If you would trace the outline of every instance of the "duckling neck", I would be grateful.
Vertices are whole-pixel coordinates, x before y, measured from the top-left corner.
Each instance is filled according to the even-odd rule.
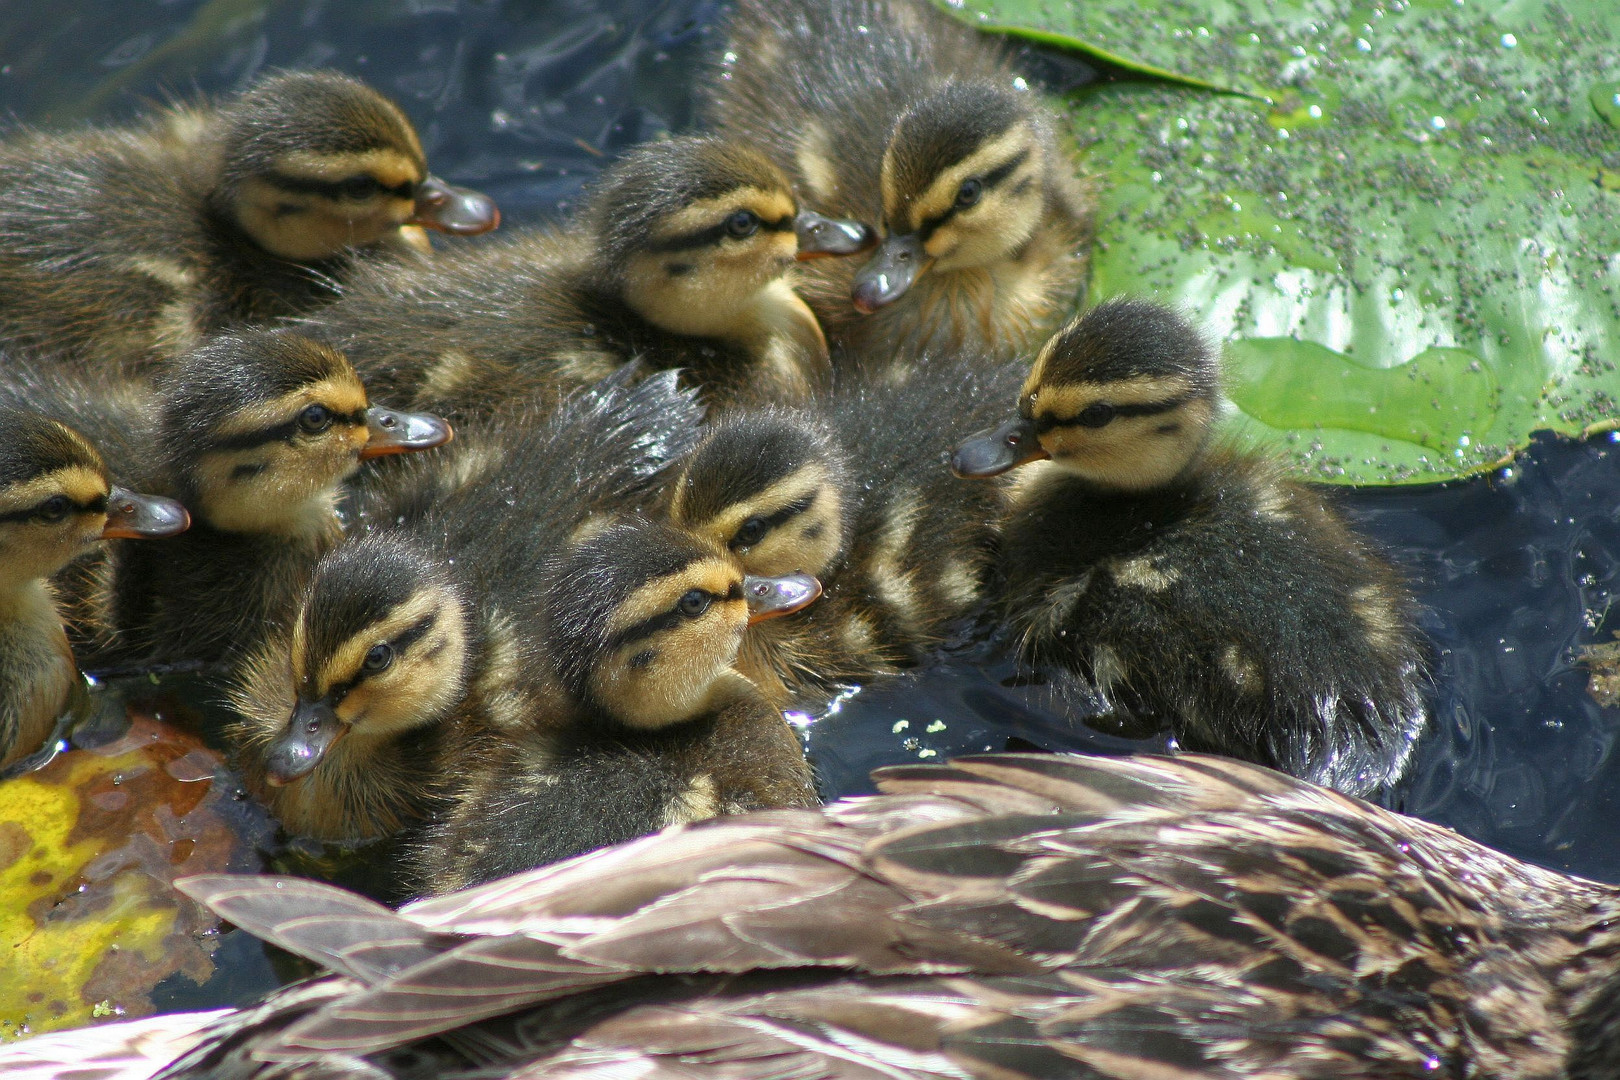
[[[754,302],[735,325],[736,340],[754,356],[758,376],[776,398],[805,399],[830,371],[828,347],[820,325],[810,308],[786,279],[775,279],[755,294]]]
[[[218,193],[207,199],[205,212],[210,267],[208,275],[213,281],[206,308],[198,313],[198,322],[206,329],[243,321],[258,322],[295,315],[337,295],[339,279],[353,257],[348,253],[298,263],[266,251],[237,221]]]
[[[286,506],[259,496],[206,503],[196,497],[185,500],[188,506],[201,507],[201,519],[211,528],[221,533],[268,536],[319,551],[342,539],[342,524],[337,512],[338,490],[328,489],[309,497],[290,513]]]
[[[0,766],[35,750],[69,702],[78,674],[65,631],[48,585],[44,581],[32,580],[0,589]]]
[[[830,371],[828,347],[818,320],[787,278],[774,278],[738,303],[706,303],[638,296],[631,290],[623,300],[641,318],[667,332],[689,337],[706,338],[735,346],[752,358],[754,371],[753,381],[762,396],[778,399],[805,399]]]

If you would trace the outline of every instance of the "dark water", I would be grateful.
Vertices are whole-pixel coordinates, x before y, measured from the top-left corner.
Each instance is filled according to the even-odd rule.
[[[46,124],[127,117],[155,98],[236,88],[267,68],[327,65],[362,76],[399,100],[420,128],[436,173],[495,195],[510,226],[535,221],[565,206],[582,184],[619,150],[642,139],[691,126],[690,78],[710,49],[719,5],[709,0],[574,2],[131,0],[119,3],[0,4],[0,113]],[[1599,708],[1585,693],[1586,672],[1572,661],[1577,645],[1609,640],[1620,619],[1608,614],[1620,559],[1620,451],[1608,439],[1582,444],[1540,437],[1520,462],[1491,476],[1437,487],[1340,492],[1340,503],[1408,570],[1426,606],[1425,628],[1435,645],[1433,722],[1410,780],[1388,803],[1540,864],[1620,883],[1620,825],[1607,817],[1620,809],[1620,772],[1609,762],[1620,713]],[[809,727],[809,743],[829,796],[867,790],[866,771],[878,765],[991,749],[1040,747],[1118,753],[1164,746],[1100,734],[1045,710],[1041,688],[1008,685],[1013,671],[987,646],[956,649],[917,675],[865,688]],[[246,1000],[277,975],[256,941],[227,933],[219,953],[221,976],[204,989],[170,986],[161,997],[169,1009]],[[1088,74],[1071,61],[1032,57],[1038,74],[1067,86]],[[317,853],[281,853],[313,867]]]

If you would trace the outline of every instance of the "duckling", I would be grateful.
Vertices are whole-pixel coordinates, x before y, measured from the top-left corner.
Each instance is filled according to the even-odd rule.
[[[81,434],[53,419],[0,405],[0,769],[37,749],[58,717],[82,699],[84,691],[48,579],[106,539],[168,537],[183,531],[189,523],[185,509],[172,500],[137,494],[111,484],[101,456]]]
[[[1114,710],[1167,723],[1182,746],[1239,756],[1357,795],[1398,781],[1425,722],[1423,646],[1415,626],[1415,604],[1395,569],[1350,529],[1315,490],[1287,479],[1270,459],[1215,444],[1210,436],[1218,404],[1218,361],[1193,328],[1169,310],[1144,301],[1123,299],[1101,304],[1060,331],[1041,350],[1017,400],[1017,417],[957,447],[952,467],[962,477],[994,476],[1031,461],[1051,459],[1017,489],[1003,535],[1004,606],[1028,660],[1078,675]]]
[[[701,416],[689,393],[676,389],[674,373],[664,373],[627,390],[618,378],[566,399],[554,413],[534,408],[507,411],[458,442],[461,454],[416,462],[361,494],[353,537],[318,562],[291,625],[271,635],[237,665],[229,697],[242,719],[229,734],[247,784],[291,833],[350,842],[392,834],[438,803],[446,786],[468,763],[440,763],[438,749],[449,733],[521,730],[544,702],[537,573],[585,516],[638,503],[663,469],[695,443]]]
[[[343,536],[336,505],[344,482],[368,459],[440,446],[452,432],[439,418],[373,406],[353,369],[341,354],[289,330],[219,336],[182,356],[148,394],[138,384],[97,371],[63,372],[24,358],[12,358],[0,399],[80,423],[109,453],[115,475],[134,485],[175,497],[192,511],[196,522],[186,535],[156,553],[127,546],[72,569],[61,580],[84,652],[95,661],[225,660],[288,607],[318,556]]]
[[[803,203],[822,212],[881,225],[882,242],[866,265],[831,259],[810,269],[801,287],[842,361],[886,368],[928,351],[966,349],[1005,361],[1037,346],[1072,309],[1085,277],[1094,195],[1059,134],[1061,121],[1013,72],[1006,46],[961,24],[923,0],[856,0],[829,5],[818,0],[740,0],[730,20],[723,63],[700,91],[709,120],[723,134],[761,147],[791,176]]]
[[[419,880],[427,892],[443,893],[586,852],[673,825],[761,808],[818,806],[813,780],[797,735],[734,664],[747,625],[796,611],[815,600],[820,585],[810,576],[749,577],[724,550],[665,524],[622,519],[597,529],[549,567],[543,601],[547,625],[545,644],[556,686],[530,726],[451,751],[466,773],[448,809],[431,829],[419,852]]]
[[[1244,763],[1190,754],[1173,758],[995,754],[877,772],[878,797],[843,800],[822,810],[747,815],[710,821],[394,911],[332,886],[289,878],[216,875],[183,879],[177,887],[234,923],[333,972],[221,1017],[178,1017],[170,1031],[186,1047],[162,1076],[272,1077],[346,1067],[350,1076],[457,1075],[475,1063],[479,1076],[841,1076],[1183,1078],[1612,1077],[1620,1070],[1620,889],[1523,863],[1440,828]],[[30,1080],[93,1039],[102,1053],[123,1044],[148,1073],[163,1059],[141,1054],[149,1028],[117,1024],[14,1044],[0,1060]]]
[[[669,520],[729,549],[752,575],[806,572],[823,581],[824,593],[817,603],[794,618],[771,621],[745,636],[743,668],[777,704],[811,708],[838,684],[858,682],[914,664],[981,600],[1001,511],[1001,491],[993,486],[963,486],[952,478],[941,450],[995,419],[1022,381],[1022,368],[969,356],[925,357],[894,381],[846,377],[801,409],[736,410],[716,418],[698,449],[684,462],[667,496]]]
[[[269,77],[234,98],[210,105],[168,109],[134,126],[59,134],[23,129],[0,143],[0,336],[13,345],[99,365],[114,362],[140,370],[189,349],[214,329],[293,314],[333,298],[336,285],[356,264],[379,254],[407,255],[426,244],[420,226],[458,234],[478,234],[496,226],[499,213],[488,198],[429,176],[416,132],[398,107],[355,79],[332,72],[288,72]]]
[[[606,377],[637,356],[660,368],[684,367],[717,401],[748,395],[800,397],[826,372],[826,343],[814,315],[792,289],[795,257],[855,249],[866,242],[863,230],[798,210],[785,176],[758,152],[716,138],[682,137],[634,148],[604,173],[575,222],[443,255],[428,269],[375,266],[353,276],[341,300],[306,319],[307,331],[347,351],[374,392],[457,419],[488,413],[518,395],[550,396]]]

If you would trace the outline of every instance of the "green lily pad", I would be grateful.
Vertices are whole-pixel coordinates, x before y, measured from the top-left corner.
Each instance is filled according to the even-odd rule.
[[[1234,431],[1244,438],[1274,442],[1319,478],[1358,483],[1428,482],[1489,468],[1523,446],[1535,429],[1578,434],[1620,426],[1620,132],[1620,10],[1610,0],[1520,1],[1492,6],[1448,0],[1399,3],[1103,0],[1075,6],[1039,0],[966,0],[962,14],[979,24],[1032,29],[1048,45],[1064,38],[1223,86],[1260,89],[1262,101],[1157,81],[1113,83],[1076,94],[1070,104],[1075,131],[1104,186],[1090,297],[1140,293],[1178,304],[1226,345]]]

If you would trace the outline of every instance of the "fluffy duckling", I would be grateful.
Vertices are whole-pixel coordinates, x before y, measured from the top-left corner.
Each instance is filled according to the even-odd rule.
[[[183,352],[220,327],[293,314],[328,300],[352,265],[369,254],[425,247],[419,225],[465,235],[493,229],[499,216],[487,197],[448,185],[428,174],[417,133],[399,108],[359,81],[333,72],[280,73],[217,105],[171,108],[135,126],[58,134],[23,129],[0,143],[0,338],[44,353],[141,367]]]
[[[825,340],[813,314],[792,288],[795,258],[855,249],[866,242],[863,230],[799,211],[785,175],[755,150],[714,138],[680,137],[635,148],[605,172],[573,225],[522,233],[498,242],[443,254],[429,270],[376,266],[353,276],[342,300],[309,318],[308,330],[348,352],[374,392],[455,418],[489,412],[519,395],[551,395],[605,378],[638,355],[660,368],[684,368],[716,398],[804,396],[828,365]]]
[[[0,405],[0,769],[37,749],[59,717],[83,697],[83,687],[48,579],[74,560],[83,557],[103,539],[167,537],[183,531],[189,523],[184,508],[171,500],[136,494],[111,484],[101,456],[80,434],[55,420]]]
[[[928,357],[893,381],[845,378],[802,410],[770,409],[738,410],[719,416],[671,485],[666,505],[669,519],[729,549],[752,574],[809,573],[822,581],[825,590],[819,602],[791,619],[775,620],[748,632],[742,667],[782,704],[811,707],[838,683],[857,682],[913,664],[944,637],[947,626],[973,609],[980,600],[1003,503],[999,487],[962,485],[952,478],[942,449],[994,420],[1020,386],[1022,368],[969,358]]]
[[[595,531],[549,568],[543,602],[547,623],[545,645],[556,687],[530,726],[495,739],[468,741],[450,755],[466,772],[449,808],[431,829],[419,853],[419,881],[427,893],[451,891],[651,833],[663,827],[762,808],[817,806],[814,784],[797,735],[734,664],[748,624],[796,611],[815,600],[820,585],[810,576],[749,577],[725,551],[660,522],[619,521]]]
[[[1371,792],[1400,778],[1425,720],[1423,646],[1414,625],[1415,605],[1396,571],[1349,529],[1315,490],[1287,479],[1269,459],[1211,444],[1218,399],[1218,360],[1194,330],[1170,311],[1142,300],[1117,300],[1100,305],[1062,330],[1040,352],[1017,401],[1017,417],[957,448],[952,467],[963,477],[995,476],[1027,462],[1051,458],[1017,490],[1003,537],[1004,604],[1028,660],[1077,673],[1114,709],[1167,723],[1183,746],[1239,756],[1354,794]]]
[[[459,441],[459,455],[420,460],[362,495],[358,534],[318,563],[292,625],[271,636],[238,666],[230,698],[243,719],[231,734],[247,784],[291,833],[347,842],[391,834],[428,808],[467,763],[441,764],[438,749],[448,732],[521,730],[542,707],[538,571],[586,515],[636,503],[666,465],[690,450],[697,437],[701,413],[669,372],[626,391],[616,380],[567,399],[554,413],[517,410]]]
[[[343,535],[336,506],[344,483],[366,459],[435,447],[450,439],[450,428],[436,417],[404,413],[371,404],[354,370],[339,353],[290,331],[220,336],[181,357],[158,381],[153,394],[101,372],[67,373],[20,359],[11,362],[0,399],[76,422],[106,448],[115,474],[128,483],[172,496],[191,509],[195,526],[161,552],[125,547],[73,568],[61,579],[82,645],[97,660],[223,660],[284,614],[318,556]]]
[[[858,0],[830,5],[817,0],[740,0],[731,19],[723,63],[704,89],[708,117],[723,134],[761,147],[792,176],[803,203],[825,213],[881,224],[882,243],[866,265],[834,259],[811,269],[801,287],[834,344],[854,362],[880,366],[904,362],[926,351],[967,349],[1005,360],[1037,346],[1071,309],[1086,274],[1092,196],[1059,132],[1061,122],[1012,71],[1004,44],[962,25],[924,0]]]
[[[332,972],[225,1015],[173,1017],[160,1040],[145,1021],[37,1038],[0,1050],[16,1080],[42,1080],[94,1052],[170,1078],[314,1075],[457,1075],[475,1064],[479,1076],[842,1076],[1179,1078],[1611,1077],[1620,1072],[1620,889],[1522,863],[1438,827],[1246,764],[1204,756],[1109,758],[1056,755],[982,755],[939,766],[885,768],[874,777],[882,795],[806,810],[719,819],[395,911],[335,887],[297,879],[220,875],[184,879],[178,887],[230,921]]]

